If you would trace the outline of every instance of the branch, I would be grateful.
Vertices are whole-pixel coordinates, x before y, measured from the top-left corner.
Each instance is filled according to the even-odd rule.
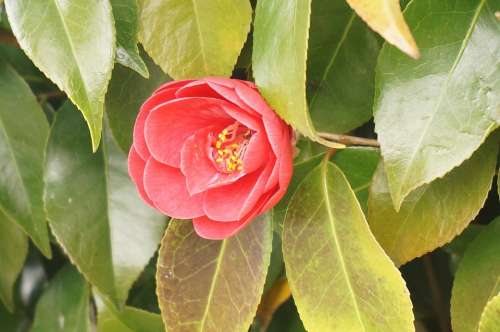
[[[53,99],[62,98],[66,97],[66,94],[62,91],[50,91],[48,92],[44,92],[40,93],[37,95],[39,99],[40,100]]]
[[[374,147],[381,147],[377,140],[360,137],[345,135],[337,134],[322,132],[318,132],[318,136],[327,140],[339,143],[346,145],[369,146]]]
[[[429,255],[424,255],[422,259],[427,280],[429,284],[433,300],[432,304],[436,315],[437,321],[440,327],[441,331],[445,332],[450,330],[449,324],[447,316],[447,310],[445,304],[436,275],[435,275],[431,258]]]

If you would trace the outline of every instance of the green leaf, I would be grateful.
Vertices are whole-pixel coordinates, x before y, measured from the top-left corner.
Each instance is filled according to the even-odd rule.
[[[165,224],[165,218],[146,206],[138,196],[135,186],[128,176],[126,157],[109,135],[105,135],[103,143],[97,153],[93,154],[88,142],[88,133],[78,112],[68,103],[57,113],[50,136],[47,153],[45,177],[46,188],[45,199],[49,222],[55,236],[71,260],[88,280],[101,292],[107,296],[116,304],[123,304],[131,286],[158,247]]]
[[[17,278],[23,267],[28,251],[28,241],[26,236],[18,226],[10,221],[0,211],[0,299],[5,305],[10,312],[14,312],[13,288]]]
[[[69,331],[80,332],[91,332],[89,298],[89,286],[75,268],[70,265],[66,265],[57,274],[51,282],[37,304],[36,309],[32,332],[65,332]]]
[[[18,311],[11,313],[3,306],[0,301],[0,325],[3,331],[14,332],[26,332],[30,324],[30,320],[26,313]]]
[[[318,130],[329,132],[341,133],[349,131],[359,126],[371,118],[374,89],[375,65],[380,46],[377,37],[366,25],[349,7],[344,1],[313,1],[307,63],[307,76],[308,86],[307,93],[312,120]]]
[[[449,260],[450,272],[454,275],[459,265],[468,246],[477,236],[483,230],[484,226],[476,224],[470,224],[461,234],[453,239],[454,240],[441,248],[450,255]]]
[[[468,160],[445,176],[419,188],[405,198],[398,213],[394,208],[392,201],[386,175],[381,163],[377,170],[370,191],[368,220],[372,231],[380,244],[397,265],[401,265],[411,260],[446,244],[463,231],[474,218],[485,203],[495,171],[498,146],[498,139],[490,139]]]
[[[399,272],[377,243],[370,231],[358,201],[345,176],[337,166],[325,160],[321,164],[309,173],[293,196],[287,212],[283,233],[283,251],[288,279],[295,302],[305,327],[310,331],[413,331],[413,322],[412,307],[408,291]]]
[[[490,223],[474,240],[468,247],[455,275],[455,280],[453,285],[451,301],[451,321],[454,332],[467,332],[477,331],[483,309],[489,301],[500,292],[500,245],[500,216]]]
[[[37,68],[20,48],[10,45],[4,44],[0,44],[0,57],[10,64],[23,79],[28,83],[35,93],[57,90],[57,87],[45,77],[43,73]]]
[[[157,292],[164,322],[169,332],[186,331],[218,331],[247,332],[255,314],[263,289],[272,247],[272,227],[269,218],[261,217],[255,220],[238,234],[222,241],[207,240],[199,237],[195,232],[190,221],[182,220],[172,220],[162,241],[158,262],[157,277]]]
[[[343,145],[326,141],[317,136],[314,126],[308,112],[306,98],[306,64],[310,9],[311,0],[302,1],[298,0],[283,1],[265,0],[258,1],[255,15],[253,39],[253,55],[252,62],[255,81],[260,91],[274,110],[288,123],[302,134],[316,141],[331,147],[343,147]]]
[[[263,291],[263,294],[267,293],[275,284],[278,280],[284,276],[284,263],[283,259],[282,250],[281,234],[277,234],[273,233],[272,242],[272,250],[270,258],[270,263],[266,275],[266,279]]]
[[[470,157],[486,138],[500,124],[500,39],[495,37],[500,33],[500,22],[496,19],[493,11],[496,6],[491,0],[431,0],[410,2],[405,12],[407,20],[414,29],[414,35],[419,42],[422,52],[420,62],[409,59],[393,48],[384,46],[380,54],[377,69],[375,105],[375,122],[384,161],[384,165],[394,205],[398,211],[404,199],[411,191],[444,175]]]
[[[407,25],[401,12],[399,0],[346,0],[349,5],[356,11],[358,15],[362,17],[371,28],[382,35],[389,43],[394,45],[407,54],[414,58],[419,58],[420,54],[416,44]]]
[[[117,45],[116,54],[116,58],[117,62],[135,71],[145,78],[149,77],[148,68],[141,57],[137,46],[139,25],[139,10],[137,0],[110,0],[112,8],[116,29],[116,41]]]
[[[275,228],[277,228],[277,232],[281,237],[283,229],[283,225],[285,218],[286,213],[292,198],[297,189],[304,179],[306,175],[320,163],[324,157],[323,153],[304,161],[295,164],[294,167],[292,178],[288,187],[287,192],[284,197],[280,200],[273,210],[273,223]]]
[[[111,304],[101,297],[95,295],[96,304],[98,312],[97,323],[97,332],[162,332],[164,331],[162,319],[160,315],[135,308],[127,306],[120,311],[116,310]]]
[[[224,76],[230,76],[250,29],[252,10],[249,0],[220,0],[216,1],[186,0],[170,0],[166,1],[148,0],[142,0],[140,39],[145,49],[158,65],[173,78],[178,79],[200,77],[211,75]]]
[[[113,67],[115,52],[115,33],[111,6],[109,1],[95,0],[75,0],[62,3],[57,0],[38,1],[24,0],[6,0],[5,4],[12,30],[22,48],[31,59],[35,65],[63,90],[82,112],[88,124],[91,134],[93,150],[97,150],[101,136],[104,97]]]
[[[496,332],[500,331],[500,294],[498,294],[490,300],[485,307],[480,319],[479,328],[478,332]]]
[[[0,61],[0,159],[2,163],[0,175],[0,210],[9,220],[18,224],[33,240],[34,244],[49,258],[51,253],[48,234],[43,207],[43,165],[45,146],[48,137],[49,127],[42,110],[28,86],[16,72],[8,65],[4,61]]]
[[[359,147],[351,147],[336,152],[330,160],[337,166],[339,167],[346,177],[362,208],[363,212],[367,212],[368,193],[372,178],[377,167],[380,157],[378,150],[373,148]]]
[[[106,97],[106,112],[111,130],[113,135],[121,149],[127,153],[132,145],[132,138],[133,128],[137,115],[142,104],[160,84],[169,80],[168,76],[163,73],[159,67],[155,65],[147,56],[146,63],[149,69],[150,74],[149,79],[145,79],[136,73],[122,66],[115,66]]]
[[[499,200],[500,202],[500,168],[497,172],[497,189]]]
[[[363,210],[367,211],[368,189],[379,159],[379,154],[376,149],[370,148],[349,147],[336,152],[331,159],[343,172],[350,184]],[[325,154],[319,154],[305,161],[294,164],[294,172],[286,194],[275,207],[273,211],[273,220],[281,235],[286,212],[293,195],[306,176],[323,160]]]

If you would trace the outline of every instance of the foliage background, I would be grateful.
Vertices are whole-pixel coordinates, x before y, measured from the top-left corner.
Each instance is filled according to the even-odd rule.
[[[500,331],[500,216],[498,168],[500,109],[500,2],[496,0],[369,0],[255,0],[70,0],[5,0],[1,7],[0,24],[0,330],[5,331],[274,331]],[[169,219],[144,206],[127,174],[126,156],[132,140],[132,127],[140,105],[163,81],[208,76],[226,76],[255,81],[260,91],[276,112],[296,130],[298,137],[293,179],[287,194],[277,206],[238,235],[223,241],[209,241],[196,237],[189,222]]]

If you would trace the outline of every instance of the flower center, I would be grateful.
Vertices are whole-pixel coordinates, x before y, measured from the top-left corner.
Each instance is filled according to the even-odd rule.
[[[243,171],[243,158],[247,148],[249,140],[252,134],[252,132],[247,128],[240,125],[237,121],[235,123],[225,128],[217,135],[212,144],[212,157],[218,170],[224,173],[232,173],[236,171]]]

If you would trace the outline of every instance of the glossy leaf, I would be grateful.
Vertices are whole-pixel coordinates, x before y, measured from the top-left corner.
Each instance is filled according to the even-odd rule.
[[[442,178],[421,187],[410,194],[403,202],[398,213],[393,207],[386,175],[381,163],[377,170],[370,191],[368,220],[372,231],[380,244],[397,265],[401,265],[411,260],[435,249],[447,243],[463,231],[477,214],[484,204],[491,186],[495,171],[498,147],[498,139],[490,139],[471,158]]]
[[[88,124],[91,134],[93,150],[97,150],[101,136],[104,97],[113,66],[115,54],[115,34],[112,11],[109,1],[93,0],[77,0],[62,2],[58,0],[37,1],[25,0],[6,0],[5,4],[12,29],[20,45],[36,66],[64,91],[82,112]]]
[[[410,60],[394,49],[384,46],[379,57],[377,71],[375,121],[389,186],[394,205],[398,211],[404,199],[411,191],[444,175],[470,157],[485,139],[500,123],[500,39],[496,37],[500,32],[500,23],[494,16],[494,4],[492,0],[433,0],[411,2],[405,12],[409,24],[414,27],[414,34],[422,48],[422,58],[418,61]]]
[[[419,58],[419,51],[415,42],[401,12],[399,0],[346,0],[347,2],[366,23],[374,30],[383,36],[387,42],[394,45],[407,54],[414,58]]]
[[[257,4],[254,23],[253,44],[253,55],[252,62],[255,81],[260,91],[274,110],[288,123],[302,134],[323,144],[333,147],[343,147],[343,145],[325,141],[317,136],[314,126],[308,112],[306,97],[306,69],[307,47],[310,19],[310,8],[311,0],[302,1],[298,0],[283,1],[265,0],[260,0]]]
[[[28,241],[26,236],[18,226],[10,221],[0,211],[0,299],[5,305],[10,312],[14,312],[13,288],[17,278],[23,267],[28,251]]]
[[[455,280],[453,286],[451,302],[451,321],[454,332],[467,332],[477,331],[483,309],[489,301],[500,292],[500,249],[500,218],[497,218],[488,225],[474,240],[468,247],[455,275]]]
[[[73,266],[67,265],[61,269],[51,281],[48,287],[37,304],[34,321],[31,332],[65,332],[69,331],[80,332],[91,332],[89,297],[89,287],[84,279]]]
[[[109,135],[105,135],[102,146],[94,155],[88,143],[88,135],[81,117],[70,104],[66,104],[57,114],[51,133],[48,145],[45,178],[46,188],[45,199],[49,222],[55,236],[71,260],[79,269],[91,284],[117,304],[124,303],[129,289],[157,248],[165,225],[165,218],[146,206],[139,197],[127,171],[126,155],[121,151]]]
[[[312,120],[318,130],[329,132],[343,133],[358,127],[372,117],[372,110],[376,61],[380,46],[377,37],[343,0],[333,1],[312,1],[311,22],[307,62],[307,79],[308,85],[307,94]]]
[[[278,234],[282,235],[283,227],[285,216],[291,200],[293,196],[297,189],[304,179],[306,175],[319,165],[324,157],[323,153],[306,160],[295,164],[294,167],[292,178],[288,187],[287,192],[285,195],[273,209],[273,220],[274,226],[277,230]]]
[[[479,328],[478,332],[495,332],[500,331],[500,292],[490,300],[485,307],[480,319]]]
[[[361,206],[363,212],[367,212],[368,193],[372,178],[377,167],[380,157],[377,149],[364,147],[351,147],[336,152],[330,160],[337,166],[338,166],[347,179]]]
[[[379,156],[377,149],[369,148],[350,147],[337,151],[330,160],[332,161],[341,169],[348,180],[363,210],[367,211],[368,189],[374,172],[378,164]],[[289,206],[290,201],[297,188],[301,183],[306,175],[320,163],[324,157],[324,154],[319,154],[305,161],[294,164],[294,171],[290,185],[286,194],[273,210],[273,221],[281,234],[286,211]]]
[[[98,313],[97,322],[97,332],[164,332],[163,323],[160,315],[135,308],[127,306],[120,311],[116,310],[111,304],[101,297],[95,295],[96,304]]]
[[[186,331],[226,331],[243,332],[248,330],[256,311],[264,285],[272,247],[272,227],[269,218],[259,217],[235,236],[222,241],[207,240],[199,237],[195,232],[190,221],[176,220],[171,222],[163,239],[158,261],[157,280],[157,292],[164,322],[169,332]]]
[[[40,250],[47,256],[51,255],[46,219],[43,209],[43,165],[45,145],[48,137],[49,127],[42,110],[28,86],[16,72],[8,65],[4,61],[0,61],[0,158],[1,162],[0,183],[0,211],[11,221],[16,223],[29,235]]]
[[[137,46],[139,25],[139,9],[137,0],[110,0],[112,8],[116,29],[116,41],[117,45],[116,54],[116,58],[117,62],[135,71],[145,78],[149,77],[148,68],[141,57]]]
[[[323,161],[320,165],[310,172],[294,194],[287,212],[283,233],[283,250],[288,279],[295,302],[305,327],[309,331],[413,331],[413,322],[412,307],[408,291],[399,272],[380,247],[371,233],[360,206],[345,176],[338,167],[327,161]]]
[[[212,1],[190,0],[142,0],[140,39],[146,51],[161,68],[173,78],[178,79],[200,77],[212,75],[221,76],[230,76],[250,29],[252,11],[249,0],[222,0]]]
[[[106,99],[106,113],[113,136],[122,150],[128,153],[132,142],[132,136],[133,128],[137,115],[142,104],[160,84],[169,80],[168,76],[163,73],[160,68],[153,63],[149,58],[145,57],[147,66],[149,69],[149,79],[145,79],[136,73],[122,66],[115,66]]]

